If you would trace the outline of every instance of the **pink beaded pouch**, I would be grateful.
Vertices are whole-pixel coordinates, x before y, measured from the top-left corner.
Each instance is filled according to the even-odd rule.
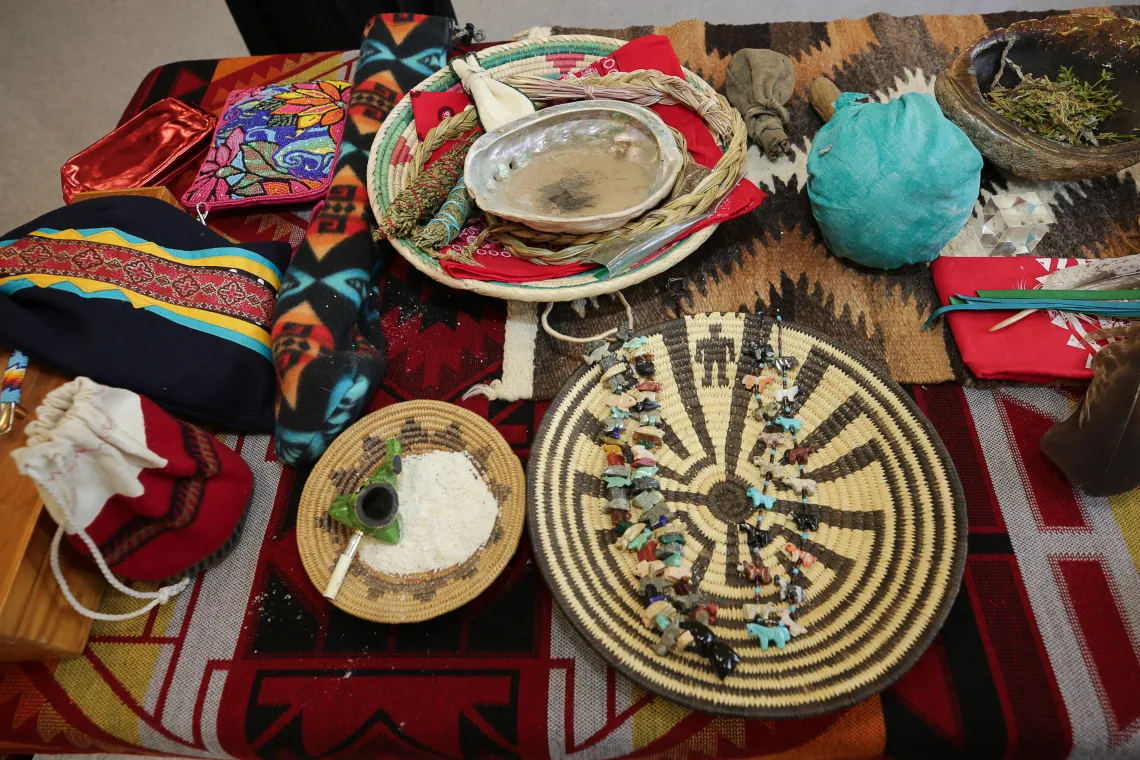
[[[214,134],[209,152],[192,184],[182,198],[183,204],[202,213],[219,208],[248,206],[257,204],[302,202],[322,197],[327,193],[342,137],[351,85],[345,81],[325,80],[236,90],[229,94]]]

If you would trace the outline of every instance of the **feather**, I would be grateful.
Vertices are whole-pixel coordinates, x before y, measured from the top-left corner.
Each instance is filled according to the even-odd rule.
[[[1140,287],[1140,254],[1093,261],[1087,264],[1072,266],[1054,272],[1039,279],[1042,290],[1085,290],[1130,289]],[[999,322],[990,328],[990,332],[995,332],[1019,321],[1036,310],[1027,309]]]
[[[1125,325],[1101,329],[1084,335],[1086,341],[1092,342],[1117,338],[1140,337],[1140,323],[1133,322],[1129,324]]]
[[[1082,404],[1045,434],[1041,442],[1041,449],[1072,481],[1090,495],[1103,496],[1123,493],[1140,485],[1140,348],[1140,340],[1125,340],[1111,343],[1095,356],[1092,363],[1094,377]]]
[[[1102,279],[1090,284],[1076,288],[1078,290],[1122,290],[1135,289],[1140,287],[1140,275],[1120,275]]]
[[[1086,264],[1068,267],[1056,271],[1038,279],[1045,290],[1060,290],[1079,289],[1110,277],[1131,276],[1140,275],[1140,256],[1130,255],[1126,256],[1092,261]]]

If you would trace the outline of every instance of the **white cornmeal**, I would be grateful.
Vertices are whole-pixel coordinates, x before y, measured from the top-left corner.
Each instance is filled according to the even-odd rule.
[[[360,559],[378,572],[401,575],[441,570],[463,562],[481,548],[491,535],[498,512],[497,501],[465,452],[433,451],[425,454],[405,456],[397,484],[402,535],[397,545],[384,544],[365,537],[358,552]]]

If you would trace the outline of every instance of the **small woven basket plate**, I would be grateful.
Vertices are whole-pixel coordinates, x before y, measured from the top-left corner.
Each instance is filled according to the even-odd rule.
[[[883,372],[812,332],[785,324],[782,354],[799,358],[800,366],[788,379],[801,390],[791,407],[803,424],[798,445],[816,445],[804,476],[819,481],[817,495],[808,499],[821,524],[805,543],[818,560],[806,570],[808,601],[798,617],[809,633],[766,651],[746,635],[742,604],[755,601],[754,586],[736,568],[749,552],[736,524],[756,514],[744,493],[764,480],[751,458],[766,451],[757,438],[764,425],[751,416],[756,404],[741,378],[762,373],[754,358],[741,350],[749,342],[777,344],[772,321],[740,313],[695,315],[644,331],[656,360],[664,444],[657,454],[662,492],[689,529],[683,557],[692,565],[694,585],[721,606],[713,630],[742,656],[740,666],[722,683],[707,662],[691,652],[658,656],[651,650],[657,635],[643,627],[634,569],[636,554],[612,546],[610,516],[603,514],[605,455],[595,440],[609,414],[598,365],[580,368],[567,382],[546,413],[530,455],[528,505],[532,546],[552,593],[577,629],[611,664],[645,688],[693,709],[752,718],[800,718],[846,707],[887,687],[913,664],[940,628],[956,595],[965,563],[966,516],[961,486],[944,447],[913,401]],[[763,520],[774,538],[763,554],[764,563],[787,578],[785,542],[801,542],[788,513],[800,503],[789,491],[768,489],[782,499]],[[760,601],[779,602],[776,586],[768,584]]]
[[[384,455],[387,438],[399,438],[406,456],[437,450],[468,452],[499,503],[499,513],[488,543],[464,562],[441,571],[408,575],[388,575],[374,570],[356,556],[333,604],[346,612],[371,621],[389,623],[415,622],[429,619],[458,608],[483,592],[505,567],[517,548],[524,520],[524,476],[520,462],[502,436],[482,417],[452,404],[427,400],[398,403],[366,416],[337,437],[310,474],[302,494],[297,517],[298,548],[306,571],[317,589],[324,589],[339,557],[352,535],[349,529],[328,517],[327,508],[335,496],[355,491]],[[456,520],[463,520],[463,504],[455,504]]]
[[[450,287],[503,299],[525,301],[567,301],[614,292],[642,281],[673,266],[695,250],[713,233],[718,225],[712,224],[682,239],[653,259],[611,279],[598,280],[589,272],[569,277],[526,283],[511,283],[452,278],[443,271],[438,261],[407,239],[397,240],[393,245],[399,253],[424,274]],[[518,74],[528,74],[553,78],[591,64],[625,44],[623,40],[589,35],[563,35],[513,42],[484,49],[477,54],[480,65],[497,79]],[[370,152],[367,171],[369,200],[374,214],[379,219],[402,185],[401,181],[412,159],[412,152],[419,141],[416,134],[410,95],[406,93],[387,116],[376,135]],[[423,80],[413,91],[437,92],[461,89],[459,81],[448,67]],[[713,88],[687,69],[686,77],[692,85],[708,91]]]

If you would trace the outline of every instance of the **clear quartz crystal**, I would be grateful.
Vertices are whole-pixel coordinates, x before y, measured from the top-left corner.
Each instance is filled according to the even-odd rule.
[[[1039,199],[1035,192],[993,195],[988,199],[979,218],[974,221],[975,229],[981,244],[988,255],[1003,256],[1028,254],[1034,250],[1055,219],[1051,209]]]

